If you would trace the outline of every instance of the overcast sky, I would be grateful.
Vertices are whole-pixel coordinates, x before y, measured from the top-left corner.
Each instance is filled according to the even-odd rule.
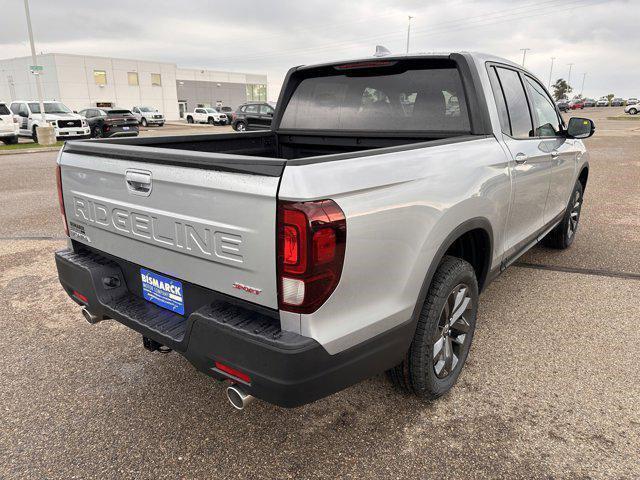
[[[37,51],[70,53],[173,62],[179,66],[269,74],[269,100],[276,100],[284,74],[290,66],[372,55],[376,44],[382,44],[393,52],[405,52],[407,15],[413,15],[410,51],[418,52],[467,50],[491,53],[522,63],[522,48],[529,48],[525,65],[547,83],[552,57],[556,57],[553,78],[568,78],[569,63],[574,63],[570,79],[575,91],[580,92],[583,74],[587,73],[584,90],[585,96],[596,97],[610,93],[625,97],[640,95],[640,0],[453,0],[449,1],[401,0],[360,1],[328,0],[280,1],[271,0],[217,1],[192,0],[186,1],[145,0],[100,2],[63,0],[30,0]],[[29,52],[23,2],[18,0],[0,0],[0,58],[27,56]]]

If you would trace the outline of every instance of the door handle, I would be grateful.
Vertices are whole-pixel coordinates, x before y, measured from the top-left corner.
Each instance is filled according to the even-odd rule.
[[[527,155],[523,153],[520,153],[516,154],[514,159],[517,164],[525,164],[528,159]]]
[[[551,157],[553,160],[557,160],[559,157],[559,152],[557,150],[553,150],[551,153]]]
[[[152,186],[151,172],[148,172],[136,170],[127,170],[125,174],[126,184],[128,189],[131,193],[136,195],[147,196],[150,194]]]

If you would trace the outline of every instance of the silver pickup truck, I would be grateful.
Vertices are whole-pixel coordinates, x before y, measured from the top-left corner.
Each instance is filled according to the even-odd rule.
[[[475,327],[479,295],[498,274],[539,241],[555,248],[568,248],[574,240],[589,172],[588,155],[581,140],[593,134],[595,126],[589,119],[572,118],[566,125],[541,81],[516,64],[497,57],[471,53],[377,57],[293,68],[287,74],[270,130],[241,133],[77,141],[67,143],[58,158],[59,200],[70,245],[55,255],[60,282],[90,323],[112,318],[142,334],[144,346],[151,350],[176,350],[206,375],[230,382],[227,393],[232,404],[241,409],[255,397],[285,407],[301,406],[386,370],[393,384],[426,400],[441,396],[454,386],[468,355]]]

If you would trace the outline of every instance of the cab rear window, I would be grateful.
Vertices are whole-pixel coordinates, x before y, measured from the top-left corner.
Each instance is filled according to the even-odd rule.
[[[284,129],[308,129],[358,131],[414,131],[427,132],[436,131],[469,132],[470,125],[466,101],[459,72],[455,65],[447,66],[440,63],[435,66],[404,66],[400,63],[389,68],[343,69],[334,66],[334,71],[323,70],[321,75],[304,78],[300,81],[285,109],[280,126]]]

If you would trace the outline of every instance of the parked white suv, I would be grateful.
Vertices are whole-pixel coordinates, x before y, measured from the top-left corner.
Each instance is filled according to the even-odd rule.
[[[152,107],[144,106],[134,106],[131,110],[141,126],[146,127],[149,125],[154,125],[163,126],[165,122],[165,118],[163,114],[156,109]]]
[[[5,103],[0,103],[0,141],[6,144],[14,144],[18,143],[18,134],[19,132],[17,119],[13,115]]]
[[[228,118],[226,114],[219,112],[213,108],[207,107],[199,107],[194,109],[194,112],[187,113],[186,118],[188,123],[205,123],[222,125],[226,125],[228,122]]]
[[[72,112],[68,107],[61,102],[55,101],[44,101],[45,119],[46,124],[43,124],[39,102],[18,100],[11,103],[10,108],[11,112],[18,117],[19,131],[20,135],[32,138],[37,143],[37,138],[36,127],[49,125],[54,127],[55,131],[55,135],[57,139],[90,138],[91,132],[86,119],[82,116]]]

